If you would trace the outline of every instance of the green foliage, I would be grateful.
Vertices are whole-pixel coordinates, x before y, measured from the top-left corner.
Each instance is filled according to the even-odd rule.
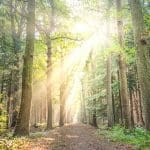
[[[62,15],[66,17],[67,17],[69,13],[69,9],[66,4],[65,6],[65,3],[63,2],[64,1],[58,0],[53,1],[55,2],[54,6],[57,11],[59,14],[60,15],[64,14]]]
[[[144,9],[144,23],[146,31],[149,32],[150,28],[150,13],[148,9]]]
[[[99,130],[99,134],[103,134],[104,135],[108,138],[115,142],[117,141],[121,141],[126,143],[136,145],[137,148],[143,150],[141,149],[145,149],[149,147],[150,147],[150,132],[148,132],[142,128],[141,127],[137,127],[131,130],[126,129],[123,127],[119,125],[117,125],[113,127],[108,130],[102,129],[103,130]]]

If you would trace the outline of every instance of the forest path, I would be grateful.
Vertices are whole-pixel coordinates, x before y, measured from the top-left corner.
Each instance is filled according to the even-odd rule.
[[[113,143],[106,139],[98,137],[96,134],[96,130],[95,128],[88,125],[80,124],[70,124],[72,125],[67,125],[63,127],[57,128],[47,133],[43,136],[38,138],[32,139],[30,140],[29,144],[26,148],[24,147],[25,150],[69,150],[135,150],[134,148],[128,145],[123,144],[119,143]]]

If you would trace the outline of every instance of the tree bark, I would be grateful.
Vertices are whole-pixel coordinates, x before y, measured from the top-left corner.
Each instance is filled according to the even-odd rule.
[[[149,62],[150,56],[150,51],[149,53],[150,45],[150,40],[148,37],[148,32],[147,34],[144,30],[144,23],[142,10],[141,5],[139,0],[129,0],[131,11],[133,27],[134,33],[136,50],[137,60],[137,67],[139,83],[141,88],[142,95],[143,101],[142,99],[143,104],[143,108],[145,124],[145,128],[148,130],[150,130],[150,60]]]
[[[47,129],[52,129],[52,97],[51,90],[52,92],[51,87],[52,85],[51,80],[52,64],[52,59],[51,61],[52,56],[51,47],[51,40],[48,36],[47,38],[47,50],[48,48],[47,57],[47,106],[48,110],[47,123]]]
[[[131,126],[134,127],[134,119],[133,106],[133,99],[132,90],[130,88],[130,102],[131,116]],[[133,90],[133,92],[134,92],[134,91]]]
[[[46,34],[47,48],[47,108],[48,112],[47,117],[47,129],[52,129],[52,119],[53,121],[52,116],[52,84],[51,80],[52,66],[52,54],[51,39],[51,34],[53,30],[54,26],[54,1],[52,0],[48,1],[50,2],[51,7],[50,22],[49,20],[50,24],[50,27],[48,31],[49,31],[47,35]]]
[[[31,107],[32,91],[32,76],[33,62],[34,44],[35,25],[35,0],[31,0],[29,1],[28,2],[28,10],[27,19],[26,36],[26,46],[25,51],[23,68],[22,81],[22,94],[20,110],[16,126],[14,133],[14,136],[22,136],[29,135],[29,129],[30,111]]]
[[[130,123],[131,125],[130,119],[129,104],[129,100],[127,88],[127,83],[126,68],[125,57],[123,53],[124,45],[124,41],[123,37],[124,37],[123,33],[123,29],[122,12],[122,7],[121,0],[116,0],[117,17],[117,23],[118,33],[118,37],[120,48],[119,61],[120,78],[121,99],[122,103],[123,119],[123,123],[126,128],[130,128]]]
[[[60,118],[59,125],[62,126],[64,125],[64,120],[65,112],[64,108],[65,110],[65,105],[64,92],[64,86],[65,85],[61,84],[60,89]]]
[[[106,87],[107,91],[106,89],[107,93],[107,111],[108,123],[109,128],[110,127],[114,125],[114,115],[113,108],[112,95],[112,91],[111,82],[112,84],[111,77],[112,77],[111,74],[111,56],[110,54],[107,58],[107,68],[106,66],[107,70],[107,84],[106,85],[107,89]]]
[[[4,87],[4,70],[4,68],[2,72],[3,72],[2,74],[1,83],[1,88],[0,95],[1,93],[0,99],[0,103],[4,102],[3,101],[3,97]]]
[[[137,123],[139,123],[139,117],[138,104],[138,98],[135,93],[135,91],[133,91],[133,102],[135,109],[135,113],[137,118],[135,119],[137,119]]]
[[[81,86],[82,90],[81,92],[82,94],[82,99],[81,97],[82,102],[82,106],[83,110],[82,115],[83,113],[83,121],[82,119],[83,123],[87,123],[87,119],[86,110],[86,106],[85,97],[84,88],[84,84],[81,80],[81,84],[82,88]]]
[[[94,127],[98,127],[97,122],[97,118],[96,113],[97,115],[96,108],[96,99],[93,100],[93,105],[94,109],[93,107],[92,118],[92,124]]]
[[[119,101],[120,115],[120,123],[123,124],[123,117],[122,104],[121,96],[121,92],[120,88],[121,90],[120,85],[120,71],[118,69],[117,73],[119,85],[118,86],[119,93],[118,97]]]
[[[19,57],[19,52],[21,49],[21,42],[20,37],[23,31],[23,28],[24,20],[23,16],[19,16],[21,17],[17,20],[18,22],[18,30],[16,27],[15,21],[16,17],[15,16],[16,10],[17,8],[13,8],[13,0],[11,0],[10,3],[10,9],[11,29],[13,44],[13,49],[15,57],[14,62],[14,66],[12,70],[12,77],[13,75],[12,82],[13,82],[12,89],[12,112],[12,120],[11,127],[15,127],[16,123],[17,116],[19,104],[20,102],[20,95],[19,91],[20,85],[20,67],[19,62],[20,64]],[[25,7],[24,4],[22,4],[21,11],[23,14],[25,10],[24,11]],[[15,2],[15,7],[17,6],[16,0]]]
[[[12,104],[11,100],[12,88],[12,71],[9,76],[10,76],[9,79],[8,90],[7,103],[7,115],[6,126],[8,130],[10,128],[11,120],[11,110],[12,112],[11,107],[11,102]]]
[[[61,52],[61,65],[60,80],[61,80],[60,83],[60,116],[59,125],[62,126],[64,125],[65,109],[64,111],[65,107],[65,80],[63,68],[63,57]]]
[[[142,104],[141,100],[142,100],[141,94],[141,90],[139,86],[139,83],[138,85],[138,90],[137,88],[138,95],[139,109],[139,115],[140,119],[139,117],[140,121],[140,125],[143,126],[144,126],[145,123],[144,122],[142,110]]]

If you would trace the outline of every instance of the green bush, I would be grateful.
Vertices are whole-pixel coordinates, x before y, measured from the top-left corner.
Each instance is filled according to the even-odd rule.
[[[147,148],[150,149],[150,132],[148,132],[144,129],[140,127],[137,127],[131,130],[126,129],[123,127],[119,125],[117,125],[113,127],[108,129],[109,130],[99,130],[99,133],[105,135],[105,136],[113,141],[121,141],[125,143],[136,145],[137,148],[139,149],[146,150]]]

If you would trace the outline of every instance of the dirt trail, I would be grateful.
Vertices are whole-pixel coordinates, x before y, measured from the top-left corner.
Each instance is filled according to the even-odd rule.
[[[49,132],[43,137],[35,139],[32,139],[30,143],[28,148],[24,148],[26,149],[37,150],[135,150],[134,148],[128,145],[123,144],[119,143],[113,143],[108,141],[108,140],[97,137],[96,133],[95,135],[96,130],[95,128],[88,125],[78,124],[73,124],[71,125],[67,125],[63,127],[54,129],[54,130]]]

